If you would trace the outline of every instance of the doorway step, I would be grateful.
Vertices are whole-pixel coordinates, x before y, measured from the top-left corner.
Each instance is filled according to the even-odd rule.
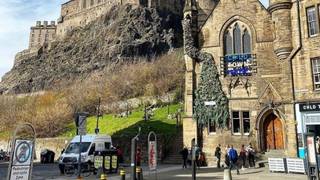
[[[256,165],[258,165],[260,167],[265,167],[268,162],[268,158],[283,158],[287,157],[285,155],[285,151],[283,150],[270,150],[267,152],[261,153],[257,153],[256,156]]]

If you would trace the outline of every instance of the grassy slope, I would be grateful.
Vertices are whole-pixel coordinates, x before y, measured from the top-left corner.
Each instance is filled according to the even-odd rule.
[[[168,119],[167,112],[167,107],[157,109],[154,113],[154,115],[150,121],[144,122],[143,117],[144,114],[143,109],[136,110],[132,112],[133,113],[127,117],[129,118],[115,118],[113,114],[104,115],[99,121],[100,134],[118,135],[123,136],[131,136],[136,134],[139,125],[142,129],[142,134],[146,134],[150,131],[155,131],[156,133],[169,134],[173,134],[176,132],[175,129],[176,119]],[[93,134],[96,127],[96,117],[89,117],[87,123],[87,130],[88,134]],[[61,135],[61,137],[72,137],[76,134],[76,129],[74,123],[69,124],[66,132]],[[171,114],[174,114],[178,109],[182,107],[181,104],[176,104],[174,105],[170,105],[169,109]]]

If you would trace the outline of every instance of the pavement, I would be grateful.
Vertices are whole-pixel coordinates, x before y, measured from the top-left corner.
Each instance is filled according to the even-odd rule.
[[[236,175],[236,171],[232,171],[232,179],[235,180],[303,180],[307,179],[307,176],[303,174],[295,174],[277,173],[273,173],[269,172],[267,167],[263,168],[254,168],[250,169],[240,170],[240,175]],[[148,171],[148,167],[143,167],[144,180],[192,180],[192,172],[191,168],[184,169],[179,165],[159,165],[158,173]],[[34,166],[32,180],[72,180],[77,178],[75,177],[67,177],[60,175],[57,164],[41,164],[35,163]],[[213,167],[203,167],[197,170],[197,180],[223,180],[224,170]],[[0,164],[0,180],[5,180],[6,175],[8,166],[7,164]],[[119,174],[107,174],[108,180],[120,180]],[[84,177],[83,180],[95,180],[100,179],[92,174],[90,177]],[[130,180],[130,175],[127,173],[126,179]],[[130,168],[125,168],[126,172],[130,172]]]

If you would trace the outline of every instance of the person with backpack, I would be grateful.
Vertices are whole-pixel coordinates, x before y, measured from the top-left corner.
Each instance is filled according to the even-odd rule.
[[[238,176],[240,174],[238,166],[236,164],[238,159],[238,155],[237,152],[233,147],[233,145],[231,145],[231,148],[228,154],[230,162],[230,164],[229,169],[232,170],[234,168],[236,168]]]
[[[216,148],[215,152],[215,156],[217,159],[217,168],[221,168],[220,164],[221,158],[221,145],[219,144]]]

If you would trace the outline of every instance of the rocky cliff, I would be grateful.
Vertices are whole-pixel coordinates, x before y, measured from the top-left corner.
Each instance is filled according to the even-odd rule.
[[[82,28],[75,29],[69,33],[66,39],[54,42],[47,48],[41,48],[37,56],[27,57],[14,66],[11,71],[6,74],[0,83],[0,94],[17,93],[27,93],[50,89],[67,85],[79,80],[84,80],[94,73],[105,71],[113,67],[118,64],[133,62],[139,60],[149,60],[160,54],[165,53],[181,45],[181,30],[180,17],[174,16],[169,13],[158,12],[154,9],[141,7],[134,8],[129,5],[123,6],[115,6],[106,14],[90,24]]]

